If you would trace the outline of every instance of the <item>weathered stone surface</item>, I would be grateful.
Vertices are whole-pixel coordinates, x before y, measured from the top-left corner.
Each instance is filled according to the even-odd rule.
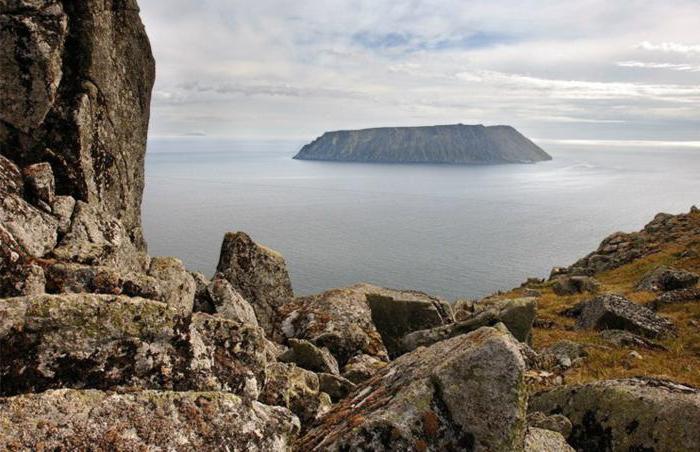
[[[171,392],[145,391],[121,394],[90,390],[61,389],[47,392],[0,399],[0,450],[122,450],[217,451],[221,450],[288,451],[299,430],[298,420],[286,409],[243,400],[235,395],[218,392]]]
[[[529,409],[546,413],[561,413],[571,420],[574,427],[567,441],[579,451],[624,450],[700,450],[700,390],[660,380],[650,379],[604,380],[588,384],[560,388],[533,396]]]
[[[208,300],[211,300],[207,309],[211,309],[211,314],[225,318],[253,325],[258,327],[258,322],[253,308],[231,285],[228,281],[222,278],[216,277],[207,285]],[[200,297],[200,306],[202,299]]]
[[[604,330],[600,332],[600,337],[604,340],[618,347],[631,347],[655,350],[667,350],[665,346],[657,342],[632,333],[628,331],[611,329],[612,330]]]
[[[56,294],[67,293],[87,293],[121,295],[146,298],[159,301],[165,301],[165,297],[161,288],[159,280],[143,273],[133,272],[124,273],[118,269],[107,267],[68,263],[57,263],[50,265],[46,268],[47,292]]]
[[[304,428],[315,420],[330,410],[332,403],[328,394],[321,392],[319,388],[319,378],[315,373],[302,369],[292,364],[273,362],[266,367],[267,379],[263,390],[259,398],[261,402],[269,405],[286,407],[299,417]]]
[[[658,291],[668,291],[691,288],[697,284],[700,279],[700,276],[694,273],[669,267],[662,266],[651,271],[644,275],[636,287],[637,290]]]
[[[427,346],[445,339],[470,332],[485,326],[493,326],[499,323],[503,323],[515,338],[524,342],[529,341],[533,322],[536,316],[537,304],[536,299],[530,298],[523,298],[519,299],[507,299],[474,304],[474,315],[465,320],[444,326],[410,333],[400,340],[403,352],[409,352],[421,346]]]
[[[525,452],[576,452],[566,441],[564,436],[560,433],[551,430],[539,428],[529,428],[525,438]]]
[[[355,390],[352,396],[340,402],[296,444],[299,450],[451,450],[523,450],[526,426],[525,413],[527,396],[524,381],[525,365],[518,349],[517,341],[510,336],[491,328],[484,328],[469,334],[453,338],[399,357]]]
[[[463,321],[468,319],[474,316],[474,306],[478,303],[476,300],[468,299],[459,299],[453,304],[452,308],[454,315],[456,321]]]
[[[528,425],[531,427],[543,429],[557,432],[566,437],[570,435],[573,428],[571,421],[565,416],[558,414],[547,415],[538,411],[528,413],[527,419]]]
[[[56,247],[58,222],[50,215],[29,204],[17,194],[6,194],[0,193],[1,197],[0,202],[0,223],[14,238],[19,245],[30,255],[36,257],[42,257]]]
[[[22,174],[19,168],[11,161],[0,154],[0,194],[4,196],[12,194],[22,196],[24,195],[24,183]]]
[[[193,312],[202,312],[211,313],[215,312],[215,308],[209,294],[208,289],[211,280],[203,274],[199,272],[189,272],[195,283],[195,293],[193,307]]]
[[[700,288],[692,288],[688,289],[676,290],[661,294],[648,306],[655,310],[663,309],[663,307],[674,304],[681,303],[700,302]]]
[[[430,296],[424,293],[415,291],[401,291],[376,287],[373,292],[366,293],[367,301],[371,309],[372,321],[380,334],[390,356],[397,356],[401,353],[400,341],[403,336],[412,332],[444,325],[454,322],[454,318],[449,303],[436,297]]]
[[[339,369],[337,361],[327,349],[317,347],[312,343],[306,340],[292,339],[288,340],[289,349],[277,358],[283,362],[291,362],[296,364],[305,369],[315,372],[322,372],[339,375]]]
[[[358,354],[366,354],[386,361],[388,356],[380,335],[372,321],[370,309],[366,299],[366,294],[376,290],[375,286],[364,284],[358,284],[347,288],[335,289],[316,295],[297,298],[281,307],[279,329],[283,337],[305,339],[320,347],[327,347],[342,367],[352,357]]]
[[[567,369],[588,355],[586,348],[583,344],[567,340],[563,340],[553,344],[540,352],[541,355],[551,355],[559,368]]]
[[[600,285],[594,278],[585,276],[559,276],[553,281],[552,288],[556,295],[563,296],[573,295],[581,293],[593,293],[598,292]]]
[[[318,373],[319,383],[320,390],[328,394],[333,402],[337,402],[343,399],[356,388],[356,384],[336,374],[322,373]]]
[[[576,328],[601,330],[610,329],[620,329],[643,335],[650,338],[662,337],[674,334],[675,329],[672,322],[659,316],[649,309],[643,306],[634,303],[619,295],[611,294],[604,294],[586,302],[581,306],[577,321]]]
[[[342,369],[341,375],[353,383],[358,384],[370,378],[378,371],[388,364],[386,362],[369,355],[362,354],[351,357]]]
[[[53,172],[50,164],[44,162],[27,166],[23,169],[23,173],[25,180],[25,185],[28,189],[28,195],[36,201],[42,201],[44,205],[49,206],[53,203],[55,195],[55,184]]]
[[[291,300],[293,296],[292,288],[284,258],[277,252],[254,242],[248,235],[242,232],[226,233],[223,242],[217,270],[253,307],[258,321],[268,335],[273,335],[273,328],[277,321],[279,307]]]
[[[11,297],[25,295],[31,295],[43,293],[45,289],[45,278],[43,269],[39,266],[33,263],[32,258],[25,251],[4,226],[0,222],[0,298]]]
[[[194,314],[191,319],[178,317],[176,311],[161,302],[118,296],[80,294],[76,295],[47,295],[0,300],[0,347],[3,351],[3,359],[0,363],[1,394],[6,395],[63,387],[104,389],[126,386],[155,389],[203,390],[220,390],[255,397],[265,381],[265,340],[261,330],[204,314]]]
[[[59,233],[63,234],[67,233],[70,228],[72,220],[72,217],[76,202],[74,198],[70,196],[56,196],[51,206],[52,213],[58,221],[58,229]]]
[[[155,257],[151,259],[148,274],[160,281],[160,286],[163,293],[163,301],[175,309],[181,314],[186,315],[192,312],[196,288],[196,285],[192,277],[185,267],[182,261],[173,257]]]

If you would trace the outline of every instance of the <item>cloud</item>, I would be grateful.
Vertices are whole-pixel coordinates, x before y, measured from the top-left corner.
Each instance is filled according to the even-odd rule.
[[[700,72],[700,66],[687,64],[661,63],[650,62],[630,61],[622,61],[615,64],[619,67],[633,68],[654,69],[667,69],[675,71],[686,72]]]
[[[686,44],[674,42],[664,42],[656,44],[648,41],[640,42],[637,47],[644,50],[653,51],[659,51],[668,53],[691,54],[700,54],[700,44]]]

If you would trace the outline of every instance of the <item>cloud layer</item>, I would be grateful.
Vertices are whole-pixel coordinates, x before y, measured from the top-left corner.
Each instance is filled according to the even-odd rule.
[[[694,0],[631,0],[624,2],[584,0],[575,3],[549,0],[492,1],[436,0],[293,0],[190,0],[141,0],[142,13],[156,56],[158,68],[151,133],[157,136],[201,134],[242,138],[313,138],[326,130],[393,125],[420,125],[444,123],[512,124],[531,136],[549,139],[590,140],[700,140],[700,4]]]

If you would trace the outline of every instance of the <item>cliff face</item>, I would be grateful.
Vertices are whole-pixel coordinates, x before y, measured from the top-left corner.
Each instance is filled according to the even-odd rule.
[[[499,126],[485,127],[481,125],[465,125],[459,124],[442,126],[379,128],[351,131],[328,132],[311,143],[304,146],[294,158],[302,160],[314,160],[391,163],[488,164],[509,163],[530,163],[551,160],[550,156],[543,150],[510,126]]]

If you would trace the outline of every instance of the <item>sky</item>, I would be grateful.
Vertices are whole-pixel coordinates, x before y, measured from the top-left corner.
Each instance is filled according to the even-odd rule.
[[[312,139],[326,131],[372,127],[447,124],[509,124],[536,140],[591,142],[700,141],[700,0],[537,0],[140,0],[141,13],[158,63],[151,122],[151,137],[203,136],[245,139]]]

